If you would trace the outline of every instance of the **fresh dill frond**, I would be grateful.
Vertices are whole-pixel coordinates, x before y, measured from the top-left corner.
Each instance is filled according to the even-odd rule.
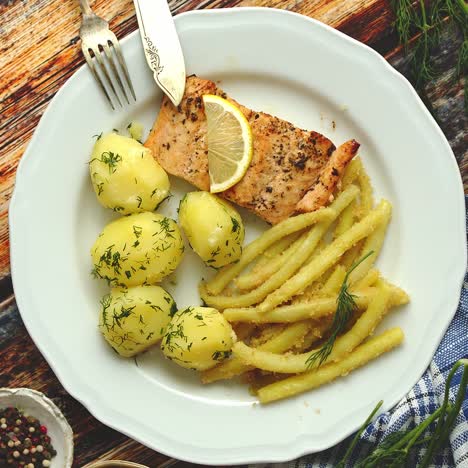
[[[332,325],[330,335],[320,349],[310,355],[306,361],[307,368],[310,368],[318,362],[317,366],[322,365],[327,359],[331,353],[336,340],[343,330],[344,330],[356,308],[355,296],[349,292],[348,280],[351,273],[367,258],[375,252],[371,251],[364,256],[352,265],[346,274],[337,297],[337,306]]]
[[[166,347],[171,353],[175,351],[176,348],[179,349],[181,348],[179,344],[172,340],[179,338],[187,343],[188,339],[187,335],[185,335],[184,331],[184,327],[182,323],[175,324],[170,324],[168,330],[162,340],[161,347],[164,350]]]
[[[112,302],[112,298],[110,294],[106,294],[101,300],[100,303],[102,307],[101,315],[102,317],[102,323],[104,327],[106,327],[107,331],[111,330],[110,329],[110,326],[108,322],[108,310],[110,307]]]
[[[390,435],[365,458],[354,463],[354,468],[399,468],[408,465],[414,447],[428,444],[422,461],[418,464],[418,468],[428,468],[434,456],[440,448],[444,446],[449,436],[464,400],[468,383],[468,359],[461,359],[454,364],[446,380],[444,399],[441,406],[421,423],[410,430],[399,431]],[[383,402],[379,402],[362,426],[353,439],[343,458],[337,463],[337,468],[344,468],[350,457],[355,446],[363,432]],[[457,371],[461,366],[463,370],[459,382],[459,387],[454,402],[449,401],[449,395],[452,381]],[[438,422],[433,433],[428,436],[424,436],[430,425]]]
[[[465,77],[465,112],[468,112],[468,87],[466,83],[466,76],[468,65],[468,7],[464,0],[434,0],[430,2],[418,0],[415,6],[411,0],[392,0],[391,5],[395,15],[395,26],[400,42],[404,47],[405,51],[409,53],[409,46],[412,34],[414,37],[410,59],[410,66],[411,80],[425,102],[427,104],[424,88],[426,84],[437,76],[437,71],[433,65],[432,54],[435,47],[439,44],[442,27],[448,18],[453,25],[461,31],[463,43],[458,53],[457,75],[460,79]]]
[[[174,226],[172,224],[171,219],[164,217],[166,218],[160,219],[156,219],[152,222],[159,224],[159,230],[154,233],[153,236],[158,236],[164,233],[164,237],[168,237],[175,240],[175,236],[171,233],[175,232]]]
[[[395,21],[395,26],[400,40],[403,45],[407,49],[409,41],[411,37],[411,29],[414,17],[414,11],[411,0],[392,0],[391,3],[396,18]]]
[[[136,306],[129,307],[125,308],[124,306],[121,306],[121,310],[120,313],[118,313],[114,311],[112,318],[112,324],[111,329],[113,330],[117,324],[118,328],[122,328],[122,320],[123,320],[134,314],[133,310]]]
[[[461,32],[463,41],[458,53],[457,72],[459,79],[464,79],[464,102],[465,114],[468,114],[468,80],[467,76],[468,68],[468,6],[464,0],[447,0],[447,11]]]
[[[109,172],[109,174],[112,174],[116,172],[118,163],[122,162],[122,156],[118,154],[111,151],[107,151],[102,153],[100,158],[94,158],[91,162],[95,160],[99,161],[104,164],[108,166]]]
[[[408,454],[401,446],[405,439],[409,431],[398,431],[387,436],[383,442],[376,449],[372,451],[371,455],[356,464],[356,468],[371,468],[388,467],[392,466],[399,467],[405,466],[405,461]]]
[[[439,36],[441,24],[441,8],[442,2],[437,1],[431,6],[426,7],[424,0],[419,0],[419,12],[414,15],[414,23],[420,36],[416,42],[413,49],[413,54],[411,62],[411,71],[416,88],[420,89],[428,82],[434,78],[436,74],[431,59],[432,50],[439,40]]]

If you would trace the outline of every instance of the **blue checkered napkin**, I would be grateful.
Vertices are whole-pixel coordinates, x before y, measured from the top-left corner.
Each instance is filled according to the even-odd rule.
[[[468,271],[463,286],[459,305],[455,316],[436,352],[430,366],[419,381],[408,394],[392,411],[381,414],[376,421],[368,426],[355,449],[347,468],[353,467],[357,459],[367,455],[372,448],[390,434],[400,430],[410,429],[424,420],[439,407],[443,399],[446,378],[453,365],[458,359],[468,357]],[[434,457],[432,468],[468,468],[468,399],[466,397],[462,407],[444,450]],[[297,460],[283,464],[255,465],[250,468],[333,468],[344,454],[353,436],[332,448],[322,452],[303,457]],[[415,450],[414,459],[409,461],[408,467],[416,467],[426,451],[423,447],[419,451]],[[450,396],[454,398],[460,379],[461,374],[459,370],[453,378]],[[467,233],[468,231],[468,211],[466,211]],[[468,205],[468,197],[465,197],[465,205]]]

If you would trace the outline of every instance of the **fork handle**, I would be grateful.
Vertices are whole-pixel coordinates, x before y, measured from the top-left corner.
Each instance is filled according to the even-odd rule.
[[[82,15],[92,15],[94,14],[89,4],[88,0],[79,0],[82,13],[84,14]]]

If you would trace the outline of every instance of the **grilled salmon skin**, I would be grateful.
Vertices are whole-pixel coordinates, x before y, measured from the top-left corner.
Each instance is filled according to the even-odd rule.
[[[223,97],[238,106],[249,122],[253,137],[253,156],[250,166],[241,181],[220,195],[233,202],[250,210],[269,223],[275,224],[299,212],[313,211],[329,203],[332,199],[334,190],[350,160],[356,155],[360,144],[351,140],[336,148],[330,140],[317,132],[303,130],[282,119],[246,108],[232,99],[212,81],[192,76],[187,78],[184,98],[176,108],[167,97],[163,98],[159,114],[145,145],[152,150],[155,158],[167,172],[184,179],[202,190],[208,191],[210,187],[208,167],[207,128],[202,95],[213,94]]]

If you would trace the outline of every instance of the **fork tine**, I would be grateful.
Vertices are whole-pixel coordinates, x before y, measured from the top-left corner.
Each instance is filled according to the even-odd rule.
[[[121,49],[119,41],[118,41],[116,37],[115,40],[109,41],[111,40],[108,41],[113,47],[115,51],[120,65],[124,73],[126,80],[131,92],[134,99],[136,102],[136,97],[135,93],[129,74]]]
[[[94,77],[107,98],[113,110],[115,110],[114,104],[113,103],[100,77],[95,68],[95,66],[89,53],[89,51],[86,47],[82,46],[82,51],[88,65]]]
[[[94,54],[102,72],[106,78],[109,85],[112,91],[121,107],[123,107],[120,99],[116,91],[113,83],[106,67],[100,51],[99,46],[95,46],[92,50]]]
[[[125,98],[128,104],[130,104],[129,98],[128,98],[126,90],[116,66],[115,63],[112,53],[108,44],[103,44],[103,48],[109,63],[120,87]]]

